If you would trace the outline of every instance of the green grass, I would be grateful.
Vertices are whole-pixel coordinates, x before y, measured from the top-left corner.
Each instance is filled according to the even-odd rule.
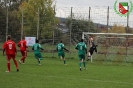
[[[111,62],[105,61],[99,60],[101,61],[96,61],[94,60],[92,64],[89,60],[87,63],[87,70],[83,69],[83,71],[79,71],[78,61],[77,57],[78,58],[76,53],[72,54],[73,58],[69,59],[69,55],[70,54],[66,53],[67,63],[69,65],[65,66],[62,60],[61,62],[57,56],[57,53],[54,54],[55,55],[55,59],[51,57],[52,54],[50,53],[43,53],[43,60],[41,60],[41,66],[38,66],[37,61],[34,57],[33,53],[29,51],[28,56],[26,59],[26,64],[22,65],[23,64],[19,64],[19,67],[20,71],[18,72],[16,72],[15,65],[14,66],[12,59],[11,62],[11,72],[9,73],[4,72],[7,70],[5,56],[0,55],[0,87],[3,88],[132,88],[133,84],[133,70],[132,63],[116,62]],[[20,52],[19,51],[16,59],[19,60],[20,56]]]

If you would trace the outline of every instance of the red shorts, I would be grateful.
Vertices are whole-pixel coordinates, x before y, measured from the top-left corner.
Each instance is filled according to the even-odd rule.
[[[6,56],[7,60],[11,60],[12,58],[15,59],[16,55],[14,54],[7,54]]]
[[[27,51],[26,50],[24,51],[21,50],[21,55],[23,56],[27,56]]]

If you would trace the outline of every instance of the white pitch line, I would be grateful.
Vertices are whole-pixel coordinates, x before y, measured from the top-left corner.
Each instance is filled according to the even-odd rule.
[[[50,76],[47,76],[35,74],[31,75],[32,74],[27,74],[21,73],[22,75],[35,76],[40,76],[52,78],[58,78],[63,79],[67,79],[71,80],[69,79],[74,80],[82,80],[89,81],[93,82],[91,81],[95,82],[108,83],[120,84],[133,85],[133,83],[125,82],[121,82],[107,81],[100,80],[88,79],[84,79],[78,78],[80,79],[76,78],[72,78],[64,77]]]

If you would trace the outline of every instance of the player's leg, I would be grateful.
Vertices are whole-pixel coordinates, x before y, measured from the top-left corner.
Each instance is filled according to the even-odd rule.
[[[40,52],[40,60],[42,60],[42,54]]]
[[[21,54],[22,56],[20,60],[19,61],[20,65],[21,64],[25,62],[26,55],[26,51],[21,50]]]
[[[93,53],[94,52],[90,50],[89,53],[87,61],[91,59]]]
[[[85,70],[86,68],[86,64],[85,57],[85,53],[83,56],[83,63]]]
[[[63,51],[62,55],[63,61],[66,66],[67,64],[66,63],[65,54]]]
[[[40,52],[38,55],[38,62],[40,66],[41,64],[40,58],[42,58],[42,54]]]
[[[41,65],[40,58],[37,58],[38,62],[38,65]]]
[[[40,58],[41,57],[40,53],[36,53],[35,56],[35,57],[37,60],[38,61],[38,65],[41,65]]]
[[[17,55],[13,54],[11,56],[13,59],[13,61],[16,67],[18,73],[19,70],[18,67],[18,63],[16,59],[15,60],[16,56]]]
[[[23,64],[25,63],[26,55],[27,57],[27,52],[26,49],[23,53],[22,65]]]
[[[62,59],[62,55],[59,51],[58,54],[58,55],[60,59],[61,62],[63,58]]]
[[[10,62],[11,56],[10,55],[6,55],[7,62],[7,66],[8,70],[5,72],[10,72]]]
[[[82,64],[83,62],[82,55],[79,55],[79,63],[80,71],[82,71]]]

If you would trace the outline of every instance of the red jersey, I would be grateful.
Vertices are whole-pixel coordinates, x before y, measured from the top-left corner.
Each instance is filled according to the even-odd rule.
[[[11,40],[6,41],[3,45],[3,49],[5,49],[7,55],[8,54],[13,54],[17,53],[16,46],[15,42]]]
[[[26,44],[26,40],[22,39],[24,40],[22,40],[18,43],[18,47],[19,46],[21,51],[25,51],[27,47]]]

